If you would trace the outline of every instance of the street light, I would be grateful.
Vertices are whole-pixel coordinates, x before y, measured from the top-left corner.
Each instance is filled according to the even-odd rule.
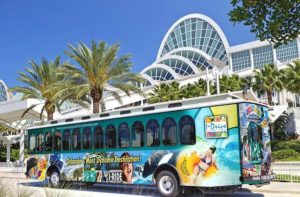
[[[209,64],[214,66],[213,69],[213,75],[216,75],[217,91],[218,96],[220,94],[219,79],[219,71],[223,69],[223,68],[227,66],[226,63],[223,62],[218,59],[217,59],[213,57],[209,60],[206,61],[209,63]],[[207,82],[208,80],[208,67],[207,69]],[[209,82],[206,83],[209,85]]]

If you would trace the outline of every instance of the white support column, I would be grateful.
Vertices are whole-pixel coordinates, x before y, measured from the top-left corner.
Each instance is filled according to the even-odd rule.
[[[273,59],[273,63],[278,67],[277,63],[277,59],[276,50],[272,44],[272,49]]]
[[[233,69],[232,60],[231,54],[230,53],[228,57],[229,61],[229,69],[231,72],[232,73],[233,73]]]
[[[250,56],[250,62],[252,70],[254,70],[254,62],[253,53],[252,49],[249,50]]]
[[[9,163],[10,162],[10,158],[11,146],[10,142],[7,142],[6,147],[7,147],[6,156],[6,162]]]
[[[20,163],[22,163],[24,162],[24,154],[25,140],[25,131],[26,130],[22,129],[20,135],[21,133],[20,140],[20,161],[19,159]]]
[[[299,59],[300,57],[300,37],[299,37],[296,39],[297,43],[298,57]]]
[[[207,95],[210,95],[210,89],[209,78],[208,73],[209,75],[208,71],[209,73],[208,68],[207,66],[206,69],[206,76],[207,90]]]
[[[217,80],[216,78],[217,84],[217,94],[219,95],[220,94],[220,90],[219,79],[219,72],[220,71],[216,70],[216,74]]]

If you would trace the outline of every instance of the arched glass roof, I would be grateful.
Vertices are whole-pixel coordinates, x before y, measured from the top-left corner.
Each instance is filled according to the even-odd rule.
[[[164,60],[163,60],[160,62],[159,63],[166,65],[170,67],[178,74],[186,76],[187,75],[195,74],[195,73],[191,67],[185,62],[179,59],[173,58],[169,58]]]
[[[186,49],[187,50],[183,49],[184,50],[179,50],[173,53],[170,54],[172,54],[184,57],[188,59],[198,68],[202,71],[206,70],[206,66],[207,67],[210,69],[213,67],[208,63],[206,58],[198,52]]]
[[[160,81],[164,81],[173,80],[174,78],[174,77],[168,70],[161,67],[153,67],[151,68],[144,73],[146,74],[152,78],[153,80]]]
[[[8,94],[7,89],[5,84],[1,79],[0,81],[0,102],[3,102],[8,100]]]
[[[225,63],[227,63],[227,57],[226,48],[228,44],[226,39],[223,33],[219,27],[209,18],[205,16],[196,14],[194,18],[193,15],[188,16],[184,17],[175,23],[175,26],[172,26],[164,39],[164,40],[159,51],[158,58],[163,56],[173,50],[179,48],[185,47],[189,47],[196,48],[206,53],[211,57],[216,58]]]

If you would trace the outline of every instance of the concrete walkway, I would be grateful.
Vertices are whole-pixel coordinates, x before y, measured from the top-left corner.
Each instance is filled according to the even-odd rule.
[[[300,197],[300,183],[282,182],[270,182],[272,183],[268,185],[264,185],[260,187],[253,186],[247,185],[243,185],[243,187],[239,190],[244,191],[249,191],[257,193],[269,193],[294,194],[299,194]]]

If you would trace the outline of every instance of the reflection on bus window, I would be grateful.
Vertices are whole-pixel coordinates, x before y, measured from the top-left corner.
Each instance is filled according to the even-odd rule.
[[[116,146],[116,130],[114,126],[112,125],[108,125],[106,129],[106,147],[109,148],[115,148]]]
[[[157,120],[151,119],[153,120],[149,120],[146,127],[146,136],[147,146],[158,146],[160,145],[159,136],[159,124]]]
[[[55,131],[54,136],[54,144],[53,149],[56,150],[61,150],[61,132],[59,131]]]
[[[36,151],[43,151],[43,142],[44,142],[43,138],[43,134],[41,133],[37,135],[37,144]]]
[[[130,133],[129,128],[127,124],[128,123],[123,123],[119,125],[119,147],[129,147],[130,141]]]
[[[184,116],[180,119],[179,123],[180,133],[180,143],[186,145],[191,145],[195,144],[196,139],[195,130],[195,123],[193,118],[189,116]]]
[[[176,145],[177,141],[177,132],[176,123],[174,119],[172,118],[165,118],[162,124],[162,136],[163,144],[166,145]]]
[[[80,132],[78,128],[75,128],[73,131],[72,140],[73,150],[80,150],[81,146],[81,136]]]
[[[67,129],[65,131],[64,129],[63,136],[63,150],[69,150],[71,149],[70,145],[71,146],[70,140],[71,141],[70,131]]]
[[[83,135],[83,149],[90,149],[91,147],[91,129],[89,127],[85,127],[87,128],[84,128]]]
[[[45,151],[52,151],[52,135],[50,131],[48,131],[47,133],[46,131],[45,138]]]
[[[36,145],[36,137],[33,133],[32,135],[30,135],[29,147],[30,151],[35,151],[36,147],[35,149]]]
[[[132,127],[132,147],[143,147],[144,145],[144,127],[142,123],[140,122],[135,122]]]
[[[102,135],[102,131],[101,127],[97,126],[94,131],[94,148],[103,148],[103,142]]]

